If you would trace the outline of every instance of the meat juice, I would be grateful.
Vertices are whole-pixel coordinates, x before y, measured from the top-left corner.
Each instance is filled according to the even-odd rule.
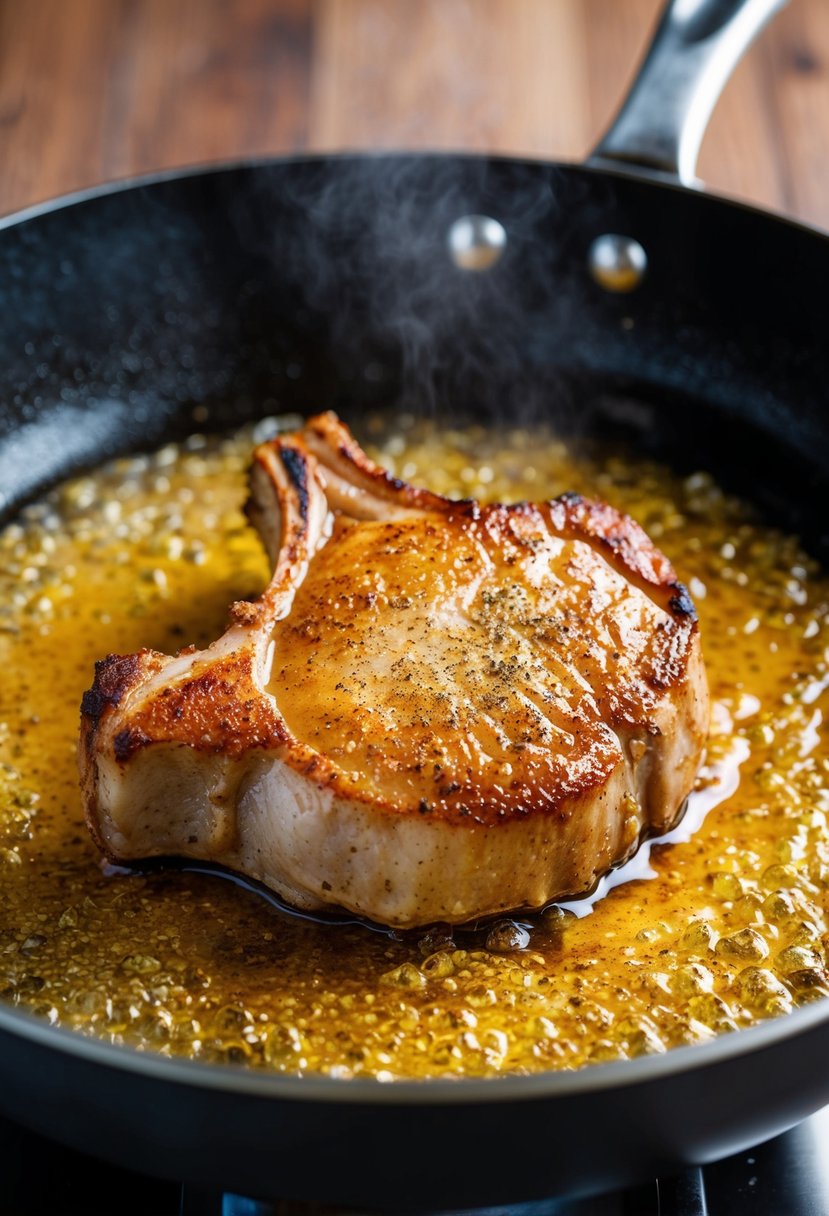
[[[123,459],[57,488],[0,533],[0,988],[3,1000],[86,1034],[168,1054],[294,1073],[393,1078],[541,1071],[657,1052],[743,1027],[829,993],[825,964],[829,870],[829,751],[821,728],[829,683],[829,581],[793,538],[771,530],[702,471],[686,478],[623,451],[572,451],[550,431],[443,430],[397,418],[392,429],[380,418],[361,428],[372,455],[397,475],[451,496],[493,500],[546,499],[569,489],[604,499],[634,516],[671,560],[696,601],[714,710],[706,762],[681,827],[602,882],[596,897],[487,925],[388,934],[360,924],[299,919],[249,889],[205,873],[166,868],[130,873],[103,868],[83,823],[75,760],[79,703],[98,657],[148,647],[170,653],[190,643],[203,647],[221,634],[230,602],[261,593],[269,575],[260,542],[241,514],[251,447],[279,423],[219,439],[199,436],[151,455]]]

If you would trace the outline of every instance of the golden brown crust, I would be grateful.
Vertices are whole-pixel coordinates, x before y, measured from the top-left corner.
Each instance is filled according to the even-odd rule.
[[[609,580],[605,563],[591,557],[595,546],[577,551],[550,527],[558,505],[505,507],[447,503],[441,517],[398,519],[371,527],[339,521],[329,547],[317,559],[314,574],[299,591],[294,613],[275,627],[276,658],[271,685],[294,741],[301,739],[316,751],[313,779],[357,800],[369,799],[386,810],[456,823],[498,824],[535,815],[565,818],[588,792],[601,787],[624,750],[612,733],[616,728],[652,736],[656,703],[671,686],[682,682],[698,650],[696,622],[667,608],[675,578],[666,560],[659,564],[667,610],[651,612],[652,631],[639,644],[638,660],[628,679],[608,672],[607,644],[587,614],[578,579]],[[564,573],[577,561],[576,584],[561,591],[553,608],[522,579],[528,560],[556,560]],[[438,624],[427,644],[422,614],[439,615],[441,605],[480,583],[460,638]],[[382,681],[372,684],[372,671],[388,646],[399,655]],[[471,738],[491,735],[482,763],[463,758]],[[431,659],[408,664],[406,650],[419,642],[430,647]],[[386,701],[394,732],[385,734],[379,720],[388,683],[394,686]],[[417,578],[426,578],[425,604],[418,618]],[[627,535],[631,522],[611,512],[621,534]],[[490,723],[494,713],[506,737],[500,742]],[[464,673],[465,652],[482,673]],[[303,673],[312,669],[314,682],[303,689]],[[625,552],[613,545],[610,551],[621,565]],[[502,593],[505,586],[516,589],[516,603]],[[572,540],[581,540],[576,522],[570,529]],[[355,639],[369,657],[354,655]],[[583,694],[584,679],[593,687],[588,699]],[[582,517],[594,505],[581,504]],[[625,590],[617,579],[614,595]],[[369,684],[362,696],[355,686]]]
[[[559,534],[583,540],[595,545],[610,564],[651,596],[667,611],[680,620],[684,617],[696,621],[696,611],[687,589],[680,583],[670,561],[656,547],[639,524],[630,517],[601,501],[587,499],[575,493],[565,493],[549,504],[553,523]]]
[[[308,419],[303,431],[303,446],[307,445],[324,470],[344,478],[349,484],[389,505],[422,511],[438,512],[450,510],[460,504],[426,489],[414,486],[390,474],[387,470],[373,462],[355,440],[348,429],[333,412],[328,411]],[[475,507],[472,502],[463,505]]]
[[[182,744],[200,751],[221,753],[234,760],[254,748],[276,748],[287,740],[279,719],[252,681],[249,656],[234,654],[201,668],[196,667],[192,676],[182,681],[162,687],[154,696],[143,701],[129,717],[129,725],[114,735],[114,756],[120,762],[125,763],[141,748],[157,743]]]
[[[142,657],[151,652],[143,651],[136,654],[122,656],[111,654],[95,663],[95,676],[92,688],[83,694],[81,707],[83,715],[91,724],[96,725],[108,706],[118,706],[129,689],[138,679],[142,668]]]
[[[670,561],[660,552],[637,522],[603,501],[589,499],[568,491],[548,504],[552,527],[559,535],[586,541],[594,545],[617,570],[652,594],[662,592],[657,601],[674,615],[696,617],[695,608],[686,588],[679,581]],[[348,473],[379,498],[415,509],[478,519],[482,510],[475,500],[453,500],[402,481],[371,460],[336,416],[330,411],[310,418],[304,430],[317,441],[313,449],[318,454],[336,452],[336,458],[329,463],[334,470]],[[504,506],[499,504],[483,510],[498,515],[506,510],[505,525],[524,512],[536,510],[533,504],[519,504]],[[284,440],[276,440],[263,448],[284,444]]]

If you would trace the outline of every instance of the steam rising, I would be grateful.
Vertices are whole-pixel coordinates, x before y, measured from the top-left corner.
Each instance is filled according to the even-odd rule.
[[[556,168],[471,157],[393,157],[381,156],[300,162],[282,177],[283,201],[291,216],[289,241],[274,231],[266,253],[295,286],[301,313],[316,316],[325,331],[323,349],[334,360],[339,391],[359,405],[361,392],[385,391],[386,404],[402,406],[418,415],[462,409],[482,416],[529,420],[540,412],[549,415],[549,371],[563,360],[550,344],[561,323],[562,308],[571,307],[573,268],[561,261],[571,219],[556,206]],[[453,224],[472,215],[487,217],[505,232],[503,255],[483,274],[470,273],[454,261],[447,241]]]

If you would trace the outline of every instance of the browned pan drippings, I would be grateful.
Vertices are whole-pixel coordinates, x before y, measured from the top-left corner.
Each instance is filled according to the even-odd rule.
[[[685,479],[626,455],[574,456],[548,432],[433,431],[404,423],[392,434],[376,426],[374,454],[397,474],[448,494],[505,500],[547,498],[569,489],[602,497],[635,517],[670,558],[697,601],[715,714],[708,762],[695,807],[718,802],[689,842],[651,850],[655,877],[618,886],[581,919],[554,909],[526,922],[456,932],[452,943],[441,930],[392,938],[358,926],[316,925],[280,913],[256,895],[209,876],[177,872],[104,876],[82,822],[75,764],[78,705],[97,657],[147,646],[169,652],[219,636],[230,601],[260,592],[269,572],[258,541],[239,511],[252,441],[250,430],[224,442],[196,437],[182,447],[123,461],[57,490],[0,535],[0,983],[5,999],[107,1039],[215,1061],[237,1061],[271,1069],[396,1077],[542,1070],[657,1051],[751,1023],[829,991],[824,969],[829,842],[826,823],[829,752],[822,729],[829,583],[792,540],[755,523],[746,507],[725,497],[704,472]]]

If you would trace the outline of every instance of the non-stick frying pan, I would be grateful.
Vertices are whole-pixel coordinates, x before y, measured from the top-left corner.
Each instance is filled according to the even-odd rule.
[[[565,429],[620,434],[684,467],[702,465],[752,497],[782,526],[799,528],[817,553],[828,551],[825,505],[829,476],[827,303],[829,239],[804,227],[707,196],[689,183],[705,118],[728,71],[777,0],[673,0],[627,107],[585,167],[454,156],[307,158],[169,176],[91,193],[8,220],[0,236],[0,488],[7,511],[59,476],[118,452],[151,446],[202,427],[226,428],[263,413],[335,407],[357,427],[365,409],[403,403],[444,416],[551,416]],[[829,1001],[705,1045],[568,1074],[408,1083],[273,1076],[173,1060],[113,1047],[56,1029],[12,1009],[0,1009],[0,1111],[79,1148],[142,1170],[243,1192],[394,1208],[472,1206],[594,1190],[729,1153],[788,1127],[829,1099],[829,1006]],[[485,244],[470,260],[498,259],[484,272],[462,268],[449,253],[449,231]],[[498,220],[506,237],[491,223],[453,224],[466,215]]]

